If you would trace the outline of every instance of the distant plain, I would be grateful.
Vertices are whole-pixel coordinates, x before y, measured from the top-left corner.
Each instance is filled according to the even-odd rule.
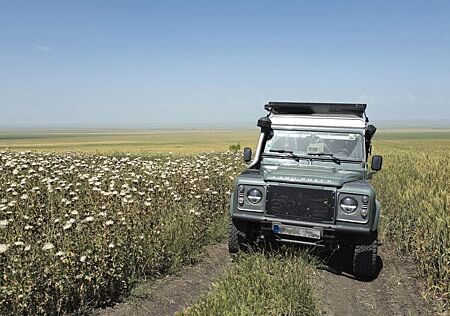
[[[189,129],[183,130],[179,129],[161,130],[128,130],[124,129],[114,130],[83,130],[43,131],[0,131],[0,149],[43,151],[56,151],[60,152],[73,151],[107,154],[117,153],[150,154],[164,153],[185,154],[227,150],[230,145],[240,144],[241,148],[246,146],[255,148],[258,137],[258,128],[252,129]],[[429,141],[446,142],[450,140],[450,128],[425,128],[415,129],[409,128],[407,129],[381,129],[376,133],[375,141],[387,142],[394,146],[398,142],[402,142],[402,147],[408,144],[412,145]]]

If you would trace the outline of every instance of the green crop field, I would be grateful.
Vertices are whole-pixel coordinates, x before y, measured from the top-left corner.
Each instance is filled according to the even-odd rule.
[[[383,237],[394,242],[399,252],[407,254],[415,258],[422,275],[427,279],[429,294],[440,296],[443,300],[448,302],[450,293],[450,181],[450,139],[441,138],[436,140],[416,140],[390,141],[375,143],[374,152],[381,154],[385,161],[383,170],[375,176],[372,182],[376,187],[378,196],[383,205],[382,218],[382,231]]]
[[[0,133],[0,305],[0,314],[53,314],[82,313],[117,300],[141,279],[163,275],[193,260],[206,244],[224,240],[227,227],[227,208],[233,177],[243,169],[240,154],[225,151],[232,145],[255,146],[258,135],[256,129],[243,131],[172,131],[45,133]],[[383,130],[375,137],[373,153],[384,155],[384,169],[372,179],[383,206],[381,238],[394,242],[398,252],[413,256],[428,285],[427,297],[440,299],[444,309],[448,308],[450,269],[450,130]],[[249,296],[242,302],[237,299],[251,280],[257,288],[284,274],[296,275],[306,281],[279,283],[284,295],[274,295],[269,291],[260,294],[272,298],[263,308],[273,314],[315,314],[318,308],[306,276],[311,267],[299,256],[267,257],[256,254],[240,258],[218,282],[217,287],[185,313],[189,315],[201,314],[206,310],[218,310],[226,307],[231,312],[237,309],[251,310],[255,298]],[[259,274],[248,268],[253,262],[261,267]],[[217,153],[181,155],[213,151]]]

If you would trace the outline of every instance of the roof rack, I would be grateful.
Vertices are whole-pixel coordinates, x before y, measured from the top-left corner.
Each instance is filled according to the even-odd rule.
[[[367,106],[366,104],[344,103],[320,103],[298,102],[270,102],[264,106],[265,110],[275,114],[318,114],[339,115],[344,114],[351,115],[355,115],[361,118],[365,116],[365,110]]]

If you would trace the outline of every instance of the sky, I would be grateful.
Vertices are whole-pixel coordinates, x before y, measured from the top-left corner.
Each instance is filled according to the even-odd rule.
[[[56,126],[61,127],[153,127],[195,124],[220,128],[225,123],[254,122],[264,114],[263,105],[270,101],[363,102],[368,104],[368,115],[373,120],[450,120],[450,1],[170,1],[116,1],[112,0],[44,1],[0,0],[0,127]]]

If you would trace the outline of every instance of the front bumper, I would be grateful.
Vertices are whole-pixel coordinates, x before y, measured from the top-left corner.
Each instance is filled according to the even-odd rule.
[[[277,222],[282,224],[298,226],[310,228],[321,228],[324,232],[324,238],[333,238],[337,235],[367,235],[372,234],[371,225],[367,224],[363,225],[355,223],[351,223],[345,222],[332,224],[330,223],[321,223],[300,221],[270,216],[266,216],[265,214],[261,213],[239,212],[233,212],[232,217],[238,220],[252,222],[261,226],[261,230],[269,230],[273,222]]]

